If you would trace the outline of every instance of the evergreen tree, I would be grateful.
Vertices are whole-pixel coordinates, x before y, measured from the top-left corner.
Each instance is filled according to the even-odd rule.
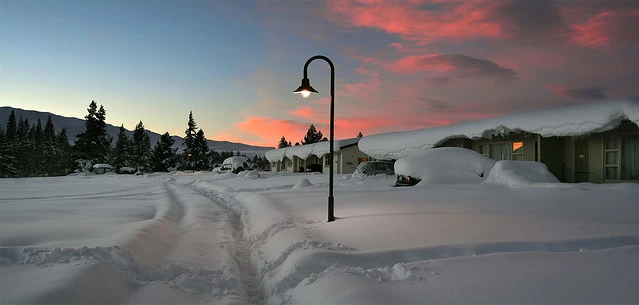
[[[10,143],[14,141],[16,137],[17,128],[17,124],[14,110],[12,108],[6,127],[6,134],[7,142]]]
[[[43,133],[43,138],[45,142],[50,143],[55,142],[55,128],[52,121],[51,117],[49,114]]]
[[[194,150],[196,145],[195,140],[197,132],[196,133],[197,126],[191,111],[189,115],[188,126],[185,132],[185,136],[183,145],[187,146],[186,147],[183,153],[184,166],[186,170],[187,169],[193,170],[195,167]]]
[[[194,157],[195,165],[195,169],[200,170],[210,170],[210,163],[208,158],[208,154],[209,150],[207,140],[202,129],[201,129],[196,133],[195,144]]]
[[[147,171],[150,169],[151,153],[151,149],[150,138],[146,132],[141,120],[136,126],[133,135],[132,147],[133,159],[134,166],[141,171]]]
[[[112,165],[117,169],[124,167],[130,167],[132,159],[132,144],[126,134],[126,130],[122,124],[119,129],[118,137],[114,148],[112,154]]]
[[[31,176],[32,170],[32,166],[31,162],[34,151],[32,138],[29,137],[30,131],[30,127],[28,119],[23,119],[21,116],[17,125],[16,136],[12,144],[12,154],[14,157],[14,166],[17,171],[17,177],[27,177]]]
[[[14,166],[15,159],[11,152],[11,148],[9,140],[6,133],[2,130],[0,130],[0,178],[4,178],[13,177],[17,175],[16,169]],[[14,124],[15,122],[15,115],[14,117]]]
[[[106,112],[102,104],[98,110],[96,101],[92,101],[87,109],[88,113],[85,117],[85,131],[77,135],[77,139],[75,145],[80,158],[89,160],[92,164],[103,162],[109,162],[109,153],[112,140],[108,135],[106,129],[106,121],[105,123]]]
[[[277,147],[278,149],[283,148],[290,146],[290,143],[286,141],[285,137],[283,136],[282,136],[279,142]]]
[[[172,168],[176,167],[177,160],[176,149],[172,148],[174,141],[168,132],[162,135],[159,141],[157,141],[155,147],[153,148],[152,167],[153,171],[161,172],[165,172]]]
[[[56,137],[55,162],[54,170],[56,175],[65,175],[70,172],[71,172],[75,165],[75,162],[73,156],[73,148],[69,142],[67,134],[66,129],[62,129]]]
[[[320,142],[323,138],[321,131],[317,131],[313,124],[311,125],[308,130],[306,135],[301,143],[303,145],[305,145]]]

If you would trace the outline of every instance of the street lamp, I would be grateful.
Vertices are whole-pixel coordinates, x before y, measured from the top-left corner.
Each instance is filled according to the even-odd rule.
[[[292,93],[300,93],[305,98],[309,97],[311,93],[319,93],[310,85],[310,81],[307,76],[307,68],[311,62],[317,59],[321,59],[327,62],[331,69],[331,76],[330,93],[331,97],[330,112],[330,138],[329,147],[330,145],[329,162],[330,166],[329,171],[329,185],[328,208],[328,222],[335,221],[334,210],[333,184],[334,162],[333,154],[334,136],[334,79],[335,81],[334,65],[330,59],[321,55],[316,55],[307,60],[304,66],[303,73],[303,78],[300,87]]]

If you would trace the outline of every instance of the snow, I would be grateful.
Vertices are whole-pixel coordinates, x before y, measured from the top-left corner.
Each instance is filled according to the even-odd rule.
[[[395,173],[399,175],[412,176],[410,177],[421,179],[421,184],[436,183],[463,183],[480,182],[484,180],[495,164],[495,161],[471,150],[462,148],[442,147],[419,152],[400,159],[395,162]]]
[[[489,183],[502,183],[512,187],[525,186],[535,183],[558,183],[560,182],[553,174],[549,172],[545,164],[539,162],[529,161],[516,161],[502,160],[496,162],[485,181]]]
[[[416,152],[435,147],[451,138],[467,138],[472,139],[489,138],[495,135],[506,134],[512,132],[526,132],[538,134],[544,137],[559,136],[579,136],[613,129],[625,119],[639,125],[639,97],[621,99],[568,106],[532,112],[514,114],[488,119],[440,127],[401,132],[395,132],[373,135],[362,138],[358,144],[359,150],[373,158],[387,160],[398,159]]]
[[[230,157],[226,158],[223,162],[223,166],[224,165],[228,164],[232,166],[233,169],[244,167],[244,163],[248,162],[247,161],[247,158],[243,156],[232,156],[234,157]]]
[[[320,158],[329,153],[330,151],[330,141],[324,141],[306,145],[292,146],[284,148],[271,150],[267,151],[265,154],[266,159],[270,162],[282,161],[286,157],[291,159],[295,156],[301,159],[306,160],[309,156],[313,155]],[[334,140],[334,151],[337,152],[341,150],[341,148],[358,143],[363,138],[350,138],[352,139]]]
[[[382,175],[354,178],[350,175],[335,176],[335,222],[326,222],[328,176],[305,173],[244,172],[236,175],[206,172],[129,175],[84,175],[46,178],[0,179],[0,294],[3,304],[318,304],[469,304],[487,303],[530,304],[627,304],[639,301],[639,210],[639,184],[567,184],[554,182],[537,163],[496,162],[483,182],[452,181],[393,188],[395,177]],[[460,155],[452,159],[470,166],[488,166]]]

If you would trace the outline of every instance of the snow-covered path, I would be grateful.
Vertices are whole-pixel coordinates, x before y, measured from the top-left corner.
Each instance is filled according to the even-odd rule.
[[[342,175],[336,181],[336,222],[326,223],[326,177],[322,175],[263,173],[259,176],[203,173],[189,174],[180,173],[142,176],[89,176],[0,180],[1,207],[0,222],[0,299],[2,304],[258,304],[519,303],[632,303],[639,299],[639,292],[634,287],[639,278],[639,185],[545,184],[514,187],[482,183],[459,185],[450,184],[392,188],[393,177],[354,178]]]
[[[197,303],[246,304],[248,299],[241,277],[242,256],[241,227],[237,227],[239,218],[209,198],[193,190],[190,186],[172,183],[175,179],[139,179],[124,177],[58,178],[43,185],[41,179],[17,179],[15,185],[7,185],[5,194],[15,194],[2,198],[2,246],[0,256],[3,262],[2,271],[15,276],[2,277],[2,304],[25,303],[125,303],[129,304],[152,303]],[[73,190],[56,187],[70,179]],[[59,196],[47,196],[55,186]],[[42,215],[47,210],[53,210],[52,214]],[[91,189],[101,189],[97,193]]]

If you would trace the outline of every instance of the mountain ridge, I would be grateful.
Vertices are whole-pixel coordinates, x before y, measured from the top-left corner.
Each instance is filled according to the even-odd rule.
[[[51,116],[56,133],[65,128],[71,144],[75,143],[76,135],[85,131],[85,120],[73,117],[67,117],[48,112],[43,112],[35,110],[29,110],[8,106],[0,106],[0,127],[6,130],[6,125],[11,111],[14,109],[17,121],[21,118],[29,120],[30,125],[35,124],[39,118],[43,127],[46,123],[48,116]],[[250,156],[255,155],[264,155],[265,152],[275,148],[271,147],[255,146],[242,143],[226,141],[218,141],[207,139],[209,149],[217,151],[230,151],[234,152],[239,151]],[[107,134],[113,138],[113,145],[115,145],[119,132],[119,126],[115,126],[107,123]],[[152,146],[160,139],[161,134],[150,130],[145,130],[150,137]],[[173,147],[178,148],[183,148],[183,138],[178,136],[171,135],[175,142]],[[125,134],[131,139],[134,132],[125,128]]]

